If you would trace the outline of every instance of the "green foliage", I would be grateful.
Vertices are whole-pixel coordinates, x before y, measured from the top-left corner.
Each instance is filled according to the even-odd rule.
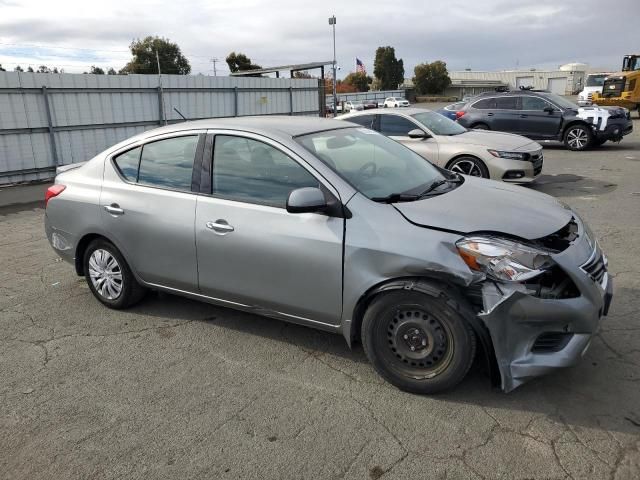
[[[28,66],[27,72],[33,73],[34,71],[32,67],[30,66]]]
[[[107,72],[107,75],[117,75],[117,74],[116,70],[112,67],[110,67]]]
[[[427,94],[441,94],[452,83],[448,73],[445,62],[439,60],[431,63],[423,63],[416,66],[414,72],[413,82],[418,93]]]
[[[343,81],[348,84],[352,85],[358,92],[365,92],[369,91],[369,85],[372,81],[371,77],[366,75],[365,73],[358,72],[356,73],[351,73],[346,76]]]
[[[226,62],[228,65],[231,72],[234,73],[240,71],[244,71],[258,69],[263,68],[259,65],[251,63],[251,59],[242,53],[237,53],[234,51],[229,54],[226,58]]]
[[[389,46],[377,48],[374,63],[374,75],[378,81],[379,89],[384,90],[395,89],[404,82],[404,68],[402,59],[396,59],[394,47]]]
[[[158,74],[158,68],[156,58],[156,52],[158,53],[160,68],[162,74],[174,74],[185,75],[191,73],[191,67],[188,61],[181,52],[179,46],[165,38],[148,36],[141,40],[139,39],[132,42],[130,48],[133,58],[120,71],[120,73],[127,74]]]
[[[2,64],[0,64],[0,71],[6,71],[2,66]]]
[[[105,73],[103,69],[92,65],[89,73],[91,74],[100,75],[104,75]]]
[[[18,65],[18,66],[15,67],[14,71],[19,72],[24,72],[24,71],[22,67]]]
[[[42,65],[40,66],[39,66],[36,72],[39,73],[51,73],[51,71],[48,66]]]

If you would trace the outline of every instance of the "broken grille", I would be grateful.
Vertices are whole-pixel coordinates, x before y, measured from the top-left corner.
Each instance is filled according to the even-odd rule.
[[[582,270],[594,280],[597,284],[602,284],[604,279],[607,272],[607,264],[606,259],[600,249],[596,246],[592,255],[588,261],[583,265],[581,267]]]

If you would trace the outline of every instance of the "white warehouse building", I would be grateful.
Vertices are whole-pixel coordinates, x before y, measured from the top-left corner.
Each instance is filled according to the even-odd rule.
[[[568,95],[575,94],[582,89],[586,73],[589,69],[587,64],[579,63],[570,63],[560,67],[556,70],[539,70],[535,69],[525,70],[512,70],[492,72],[486,71],[475,71],[469,70],[448,72],[453,83],[445,90],[445,95],[454,96],[461,98],[466,95],[475,95],[487,91],[491,91],[500,86],[508,86],[512,91],[521,87],[533,87],[534,89],[547,90],[560,95]]]

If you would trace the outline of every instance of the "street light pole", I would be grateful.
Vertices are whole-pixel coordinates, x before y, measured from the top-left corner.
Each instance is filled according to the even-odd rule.
[[[335,32],[336,18],[334,14],[333,16],[329,18],[329,25],[331,25],[333,29],[333,66],[332,64],[333,72],[333,76],[332,80],[333,86],[333,102],[334,106],[333,111],[334,118],[337,114],[337,105],[336,84],[337,80],[336,75],[336,55]]]

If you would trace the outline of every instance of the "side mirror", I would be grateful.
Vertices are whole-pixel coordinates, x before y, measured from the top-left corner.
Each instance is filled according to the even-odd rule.
[[[546,106],[543,110],[549,114],[550,114],[554,113],[555,109],[554,108],[550,106]]]
[[[289,213],[303,213],[322,212],[327,208],[328,204],[323,193],[319,188],[313,187],[305,187],[291,191],[287,199],[286,208]]]
[[[408,134],[409,138],[416,139],[422,138],[423,139],[430,138],[430,135],[426,133],[426,132],[420,129],[414,129],[408,132]]]

